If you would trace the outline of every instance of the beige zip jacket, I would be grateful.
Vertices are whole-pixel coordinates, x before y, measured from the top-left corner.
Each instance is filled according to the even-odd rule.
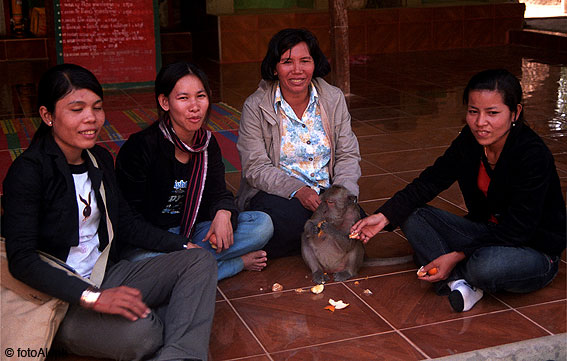
[[[259,190],[285,198],[290,198],[291,194],[306,185],[302,181],[289,175],[279,168],[281,137],[281,120],[275,112],[273,104],[277,83],[262,80],[257,90],[245,101],[241,118],[237,146],[242,166],[242,177],[237,196],[237,205],[240,210],[247,210],[250,200]],[[357,139],[351,128],[351,119],[343,93],[340,89],[329,84],[321,78],[314,78],[313,82],[319,96],[323,126],[331,141],[331,159],[329,165],[330,180],[332,184],[339,184],[345,187],[354,195],[358,196],[359,188],[357,183],[361,173],[359,162],[361,158]]]

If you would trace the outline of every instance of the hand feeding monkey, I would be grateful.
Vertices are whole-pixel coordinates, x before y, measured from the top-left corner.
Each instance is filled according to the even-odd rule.
[[[355,196],[349,194],[343,186],[334,185],[321,195],[322,202],[305,225],[302,237],[302,255],[305,262],[312,271],[312,279],[314,283],[319,284],[327,282],[331,278],[325,273],[333,273],[334,280],[338,282],[343,281],[355,276],[362,265],[373,266],[381,266],[411,262],[412,256],[370,259],[364,262],[364,248],[360,240],[349,237],[350,229],[360,218],[360,211]]]

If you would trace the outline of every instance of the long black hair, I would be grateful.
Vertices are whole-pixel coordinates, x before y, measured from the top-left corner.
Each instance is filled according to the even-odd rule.
[[[469,81],[463,93],[463,103],[468,106],[469,95],[471,91],[480,90],[498,91],[502,96],[504,103],[512,113],[517,113],[517,104],[522,104],[523,93],[520,81],[511,73],[507,70],[503,69],[489,69],[475,74]],[[517,118],[516,122],[524,122],[524,113],[523,108]]]
[[[74,90],[86,89],[91,91],[103,99],[103,90],[101,85],[92,72],[78,65],[66,63],[57,65],[47,70],[42,76],[39,82],[38,89],[38,108],[44,106],[50,114],[54,114],[56,103],[61,99]],[[50,132],[52,128],[43,122],[41,122],[39,127],[33,136],[32,143]]]
[[[276,66],[284,53],[299,43],[306,42],[310,54],[314,61],[314,70],[313,77],[323,77],[329,73],[331,69],[330,64],[320,48],[316,37],[308,29],[298,29],[288,28],[280,31],[273,36],[268,45],[268,49],[261,65],[261,73],[262,79],[272,81],[279,80],[275,72]]]
[[[159,120],[167,113],[161,106],[159,100],[159,96],[162,94],[167,97],[169,96],[178,81],[185,76],[190,75],[196,76],[201,82],[209,100],[209,106],[206,112],[204,124],[208,121],[211,109],[211,91],[207,76],[200,68],[193,64],[185,61],[182,61],[174,63],[162,67],[155,80],[155,97],[157,105]]]

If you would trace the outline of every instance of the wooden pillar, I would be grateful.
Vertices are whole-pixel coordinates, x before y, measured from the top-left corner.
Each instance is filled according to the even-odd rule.
[[[350,81],[349,58],[348,20],[347,9],[345,5],[345,0],[329,0],[329,6],[331,30],[331,63],[334,82],[343,92],[346,96],[350,94]]]

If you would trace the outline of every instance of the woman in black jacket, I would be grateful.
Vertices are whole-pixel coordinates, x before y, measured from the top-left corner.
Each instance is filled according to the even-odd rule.
[[[451,306],[457,311],[468,311],[481,299],[484,291],[530,292],[546,286],[557,275],[560,256],[566,245],[566,208],[552,154],[539,136],[526,125],[523,118],[522,89],[518,79],[506,70],[487,70],[472,76],[464,92],[463,101],[467,106],[466,125],[445,153],[404,189],[398,192],[372,215],[358,222],[352,229],[364,243],[384,228],[391,230],[399,225],[414,249],[417,261],[423,266],[420,279],[434,283],[438,294],[448,293]],[[469,214],[463,218],[425,204],[456,181],[459,183]]]
[[[156,77],[155,94],[160,119],[147,128],[130,136],[126,143],[122,146],[116,160],[117,179],[126,200],[149,222],[162,229],[191,238],[191,247],[203,247],[214,255],[218,263],[218,280],[228,278],[244,270],[261,271],[267,264],[267,253],[261,249],[273,235],[272,219],[265,213],[257,211],[238,212],[232,192],[226,188],[225,169],[220,148],[213,133],[205,128],[211,109],[211,92],[205,73],[193,64],[181,61],[164,66]],[[129,260],[137,260],[154,256],[167,250],[166,243],[163,248],[158,244],[151,248],[126,250],[123,255]]]
[[[69,303],[69,309],[54,341],[71,353],[104,358],[137,360],[152,357],[157,360],[186,359],[206,359],[215,301],[216,279],[216,263],[209,253],[201,249],[186,250],[188,239],[154,227],[133,213],[121,195],[115,179],[112,155],[95,142],[105,120],[102,88],[92,73],[78,65],[62,64],[48,70],[39,81],[39,111],[42,122],[29,147],[11,166],[4,181],[4,209],[3,226],[10,272],[16,278],[36,289]],[[143,247],[155,247],[158,243],[168,251],[165,255],[141,262],[120,261],[117,255],[124,241]],[[84,280],[73,277],[43,261],[37,251],[42,251],[61,260],[83,277],[91,279],[96,287]],[[110,241],[112,241],[104,278],[97,281],[93,267]],[[109,237],[108,219],[112,225],[114,240]]]

